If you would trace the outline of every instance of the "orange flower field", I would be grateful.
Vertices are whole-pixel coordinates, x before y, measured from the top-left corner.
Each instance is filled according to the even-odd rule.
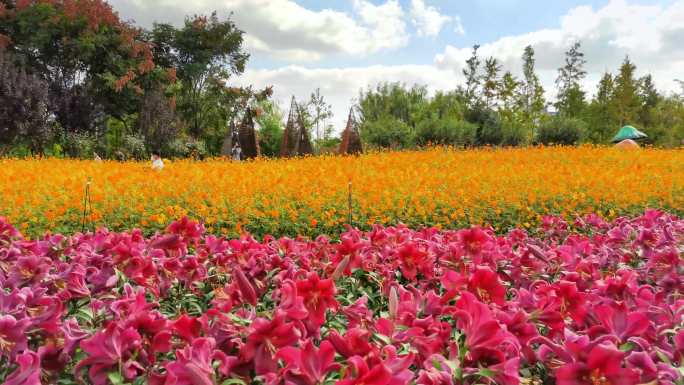
[[[545,148],[454,150],[441,148],[393,153],[373,153],[357,157],[314,157],[285,160],[260,160],[238,163],[218,159],[203,161],[167,161],[162,171],[152,170],[149,163],[120,163],[54,159],[0,160],[0,214],[27,234],[35,235],[47,230],[66,232],[103,226],[118,230],[139,227],[147,232],[162,229],[173,220],[185,216],[203,220],[209,232],[234,235],[245,230],[258,235],[310,235],[339,233],[349,221],[349,181],[351,185],[353,225],[364,228],[377,224],[435,225],[439,227],[453,227],[487,223],[500,232],[517,225],[530,228],[539,223],[545,214],[560,214],[571,220],[578,215],[594,212],[609,219],[619,215],[640,213],[648,206],[682,214],[684,206],[684,152],[679,150],[644,149],[624,152],[613,148],[581,147],[577,148]],[[91,197],[84,200],[87,183]],[[84,202],[89,202],[84,221]]]

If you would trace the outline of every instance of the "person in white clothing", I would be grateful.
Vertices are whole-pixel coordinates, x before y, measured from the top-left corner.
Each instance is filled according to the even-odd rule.
[[[158,154],[154,153],[153,153],[151,158],[152,162],[152,168],[156,170],[161,170],[164,168],[164,164],[161,158]]]

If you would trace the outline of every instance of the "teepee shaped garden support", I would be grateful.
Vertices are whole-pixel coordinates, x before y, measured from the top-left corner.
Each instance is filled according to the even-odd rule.
[[[258,137],[254,126],[253,113],[252,109],[248,107],[245,112],[238,134],[240,146],[242,152],[242,156],[244,159],[257,158],[260,154],[260,149],[258,143]]]
[[[280,157],[288,157],[296,155],[295,148],[297,142],[298,124],[297,114],[298,108],[294,95],[292,98],[291,105],[285,129],[283,133],[280,150]]]
[[[294,97],[293,95],[287,122],[281,143],[280,156],[283,157],[301,156],[313,154],[313,147],[307,130],[304,123],[303,117]]]
[[[339,148],[338,153],[342,155],[360,154],[364,152],[363,151],[361,139],[360,134],[356,120],[354,116],[353,106],[350,110],[347,124],[345,129],[342,135],[342,141]]]

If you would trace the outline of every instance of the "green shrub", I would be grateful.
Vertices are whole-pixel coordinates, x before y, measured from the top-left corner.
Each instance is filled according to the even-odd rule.
[[[541,123],[538,129],[536,141],[539,143],[546,145],[556,144],[561,145],[574,145],[581,141],[586,131],[586,123],[580,119],[555,117]]]
[[[443,119],[427,119],[419,123],[416,134],[416,142],[420,145],[435,144],[459,146],[470,146],[475,145],[477,126],[468,122],[454,118],[445,118]]]
[[[414,135],[411,128],[404,122],[392,117],[387,116],[375,121],[362,123],[361,128],[361,134],[364,141],[372,146],[386,148],[398,149],[411,147],[414,143]]]
[[[476,142],[477,145],[501,145],[504,141],[504,133],[501,121],[499,115],[492,109],[481,107],[476,107],[467,112],[466,119],[477,127]]]
[[[181,137],[175,139],[169,144],[169,148],[162,155],[170,157],[185,158],[189,157],[202,158],[206,157],[208,153],[206,145],[204,141],[188,137]]]

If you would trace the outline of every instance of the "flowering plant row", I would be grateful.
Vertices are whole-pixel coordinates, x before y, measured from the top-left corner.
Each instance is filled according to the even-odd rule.
[[[374,224],[391,225],[403,223],[413,228],[425,225],[458,228],[473,225],[492,225],[498,233],[518,227],[536,229],[544,215],[560,215],[572,220],[576,215],[597,214],[611,221],[619,216],[636,216],[653,206],[684,216],[684,150],[645,149],[624,152],[610,147],[562,147],[458,150],[446,148],[431,148],[419,151],[370,153],[355,157],[326,156],[291,159],[261,159],[245,162],[179,160],[166,162],[163,170],[154,171],[149,163],[44,159],[0,159],[0,216],[4,216],[27,236],[39,236],[46,231],[72,233],[102,226],[117,231],[141,228],[146,236],[163,230],[168,223],[186,216],[202,220],[209,233],[236,237],[245,231],[260,237],[267,234],[294,236],[339,235],[348,223],[368,231]]]
[[[198,385],[221,384],[337,384],[341,385],[464,384],[683,384],[684,343],[681,252],[684,245],[684,220],[662,212],[649,211],[637,218],[619,218],[609,224],[593,214],[577,220],[572,226],[556,217],[545,217],[537,238],[518,228],[504,237],[479,227],[450,231],[378,226],[367,232],[350,229],[335,243],[321,236],[315,240],[266,237],[261,243],[248,236],[230,240],[206,234],[201,224],[185,219],[170,225],[165,232],[146,238],[138,231],[46,236],[30,242],[8,223],[0,219],[0,380],[8,385],[57,383]]]

